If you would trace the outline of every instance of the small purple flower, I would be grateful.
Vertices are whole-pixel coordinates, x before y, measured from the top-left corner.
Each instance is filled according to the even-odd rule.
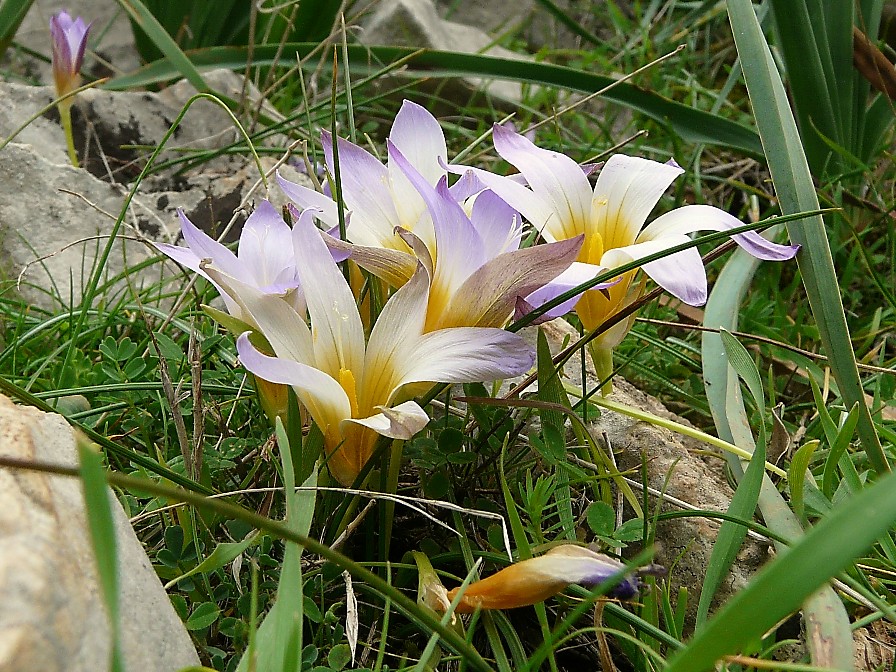
[[[80,72],[83,62],[87,39],[90,26],[84,22],[81,17],[74,19],[65,11],[61,11],[51,17],[50,22],[50,29],[52,40],[52,65],[57,95],[62,96],[78,87],[80,80]]]

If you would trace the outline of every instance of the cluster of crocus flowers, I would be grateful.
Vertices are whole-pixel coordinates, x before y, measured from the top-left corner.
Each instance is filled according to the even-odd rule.
[[[661,216],[644,228],[645,220],[671,182],[684,171],[675,164],[617,155],[608,160],[591,189],[586,170],[566,156],[536,147],[530,140],[500,125],[493,128],[497,153],[520,170],[521,176],[503,177],[477,168],[449,165],[445,140],[437,120],[420,106],[405,101],[387,139],[387,163],[353,143],[324,133],[322,139],[329,175],[335,175],[337,153],[341,182],[319,192],[277,177],[296,221],[292,229],[272,205],[264,200],[246,222],[236,254],[201,232],[181,213],[181,228],[188,247],[157,245],[162,252],[211,281],[221,294],[231,318],[223,324],[238,334],[240,361],[264,385],[291,386],[308,415],[323,432],[329,471],[345,485],[353,482],[373,453],[377,435],[407,440],[426,425],[429,417],[411,396],[435,383],[485,382],[523,374],[533,365],[534,353],[520,338],[501,329],[514,315],[537,307],[603,272],[687,241],[691,231],[732,229],[741,223],[723,210],[703,205],[685,206]],[[575,308],[584,327],[590,331],[637,298],[645,285],[632,270],[613,282],[595,287],[549,312],[551,318]],[[699,305],[706,300],[706,275],[697,250],[691,249],[642,264],[644,273],[684,302]],[[797,247],[773,244],[753,232],[733,236],[741,246],[762,259],[789,259]],[[630,326],[629,320],[596,339],[591,353],[602,377],[611,370],[610,354]],[[523,247],[525,221],[547,242]],[[571,550],[548,553],[552,562],[584,562]],[[341,219],[332,188],[340,188],[345,209]],[[376,284],[377,292],[358,291]],[[461,176],[449,186],[451,172]]]
[[[50,18],[50,29],[52,45],[52,67],[57,98],[62,98],[78,88],[80,81],[80,75],[89,31],[89,27],[80,16],[74,19],[65,11],[61,11]],[[77,155],[75,150],[71,122],[71,108],[74,98],[70,96],[59,102],[60,117],[65,131],[69,155],[73,166],[78,167]]]

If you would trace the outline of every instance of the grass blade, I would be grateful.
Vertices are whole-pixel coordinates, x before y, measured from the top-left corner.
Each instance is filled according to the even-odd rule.
[[[739,593],[699,632],[685,649],[670,660],[666,672],[692,672],[711,669],[717,659],[759,637],[777,622],[799,607],[801,603],[831,578],[848,567],[855,558],[863,553],[890,528],[896,518],[896,474],[890,473],[849,500],[820,522],[786,553],[781,555],[758,573],[747,589]],[[852,646],[840,653],[841,660],[836,665],[837,669],[853,669]]]
[[[78,443],[78,447],[85,504],[85,508],[102,596],[109,617],[111,640],[111,669],[115,672],[124,671],[120,640],[119,585],[118,579],[117,542],[112,506],[109,499],[110,494],[103,467],[103,458],[96,446],[82,439]]]
[[[729,15],[748,90],[782,212],[789,213],[817,209],[818,198],[784,88],[750,0],[727,0]],[[791,239],[802,246],[797,261],[815,321],[834,376],[847,407],[859,404],[859,436],[872,465],[878,473],[888,472],[890,468],[865,401],[839,291],[839,285],[824,224],[820,216],[813,216],[787,228]]]

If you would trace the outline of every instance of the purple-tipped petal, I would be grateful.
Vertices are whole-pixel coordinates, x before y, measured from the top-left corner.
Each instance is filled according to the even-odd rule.
[[[447,160],[447,150],[443,132],[438,122],[429,111],[415,103],[405,100],[394,120],[389,139],[430,185],[434,185],[445,173],[443,166]]]
[[[723,210],[707,205],[689,205],[674,210],[659,217],[641,232],[638,241],[656,240],[678,234],[686,234],[702,230],[715,231],[723,231],[742,226],[742,222]],[[731,236],[737,243],[753,256],[763,260],[782,261],[792,259],[799,249],[799,245],[783,245],[774,243],[751,231]]]
[[[507,321],[515,307],[518,297],[526,297],[564,273],[574,261],[580,250],[582,238],[578,237],[573,239],[535,246],[503,254],[487,262],[469,277],[451,299],[447,308],[431,326],[434,328],[458,326],[502,327]]]
[[[595,278],[608,269],[580,262],[574,262],[567,269],[548,283],[525,296],[525,302],[517,305],[515,320],[524,315],[567,292]],[[560,317],[573,310],[581,297],[579,294],[544,313],[535,323],[539,323]],[[605,288],[615,283],[611,281],[597,286],[591,289]]]
[[[338,382],[320,370],[288,359],[267,356],[257,350],[249,340],[248,333],[244,333],[237,339],[237,349],[241,364],[255,375],[269,382],[290,385],[295,389],[300,399],[322,431],[326,432],[328,427],[337,426],[344,420],[351,417],[351,404],[345,392]]]
[[[473,204],[470,220],[482,239],[484,255],[485,259],[491,259],[503,253],[518,250],[522,239],[523,227],[517,213],[492,191],[488,190],[478,194]]]
[[[691,248],[642,265],[642,270],[656,282],[674,296],[686,303],[695,306],[703,305],[707,299],[707,280],[702,260],[697,248]],[[664,236],[658,240],[649,240],[622,248],[610,250],[603,256],[603,262],[611,269],[690,241],[687,236],[678,234]]]
[[[395,226],[403,225],[388,187],[389,179],[387,168],[375,157],[360,147],[346,140],[338,138],[341,186],[346,207],[353,212],[350,239],[357,244],[388,247]],[[335,175],[332,140],[330,133],[322,132],[322,142],[327,162],[331,172]]]
[[[278,184],[285,195],[302,210],[312,208],[319,210],[317,217],[328,226],[338,226],[338,218],[337,205],[333,199],[307,187],[292,182],[282,177],[278,170],[276,177]]]

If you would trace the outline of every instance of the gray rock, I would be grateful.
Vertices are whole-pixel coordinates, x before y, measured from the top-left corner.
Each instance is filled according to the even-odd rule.
[[[79,303],[83,287],[127,196],[127,185],[138,176],[151,148],[158,144],[195,90],[183,81],[159,93],[90,90],[78,97],[73,113],[77,144],[84,169],[74,169],[69,165],[64,138],[55,109],[37,118],[0,152],[0,262],[6,287],[17,281],[23,270],[21,295],[30,302],[52,309]],[[252,160],[243,155],[224,155],[204,162],[181,173],[181,164],[148,177],[140,184],[105,270],[110,277],[156,253],[146,240],[175,241],[180,227],[174,211],[181,207],[196,224],[210,233],[220,232],[259,180],[259,171]],[[220,148],[233,141],[237,132],[228,113],[210,101],[199,100],[190,108],[159,160],[183,157],[186,150]],[[5,138],[53,100],[53,89],[0,82],[0,137]],[[242,77],[224,69],[207,74],[209,84],[229,97],[238,98],[244,86]],[[136,288],[159,280],[158,266],[131,279]],[[286,165],[283,170],[292,181],[308,180]],[[249,204],[267,195],[261,186],[252,193]],[[273,184],[269,196],[278,205],[284,201]],[[266,172],[275,164],[275,158],[264,156],[261,163]],[[248,100],[260,100],[256,88],[247,86]],[[236,236],[244,218],[238,218],[229,240]],[[273,143],[285,144],[285,138],[274,138]],[[277,114],[265,106],[267,114]]]
[[[111,638],[88,531],[80,480],[20,470],[0,469],[0,594],[4,595],[0,618],[0,670],[40,670],[44,672],[95,672],[108,669]],[[126,668],[143,672],[171,672],[200,662],[189,636],[171,604],[118,502],[112,501],[117,536],[120,589],[121,642]],[[5,397],[0,397],[0,455],[26,460],[72,466],[77,464],[75,434],[61,416],[15,405]]]
[[[360,40],[367,45],[392,45],[422,47],[466,53],[480,53],[503,58],[522,59],[526,57],[494,44],[494,38],[476,27],[442,19],[432,0],[387,0],[381,3],[363,25]],[[466,78],[466,82],[474,89],[485,88],[490,95],[512,103],[520,103],[522,96],[521,85],[515,82]]]

